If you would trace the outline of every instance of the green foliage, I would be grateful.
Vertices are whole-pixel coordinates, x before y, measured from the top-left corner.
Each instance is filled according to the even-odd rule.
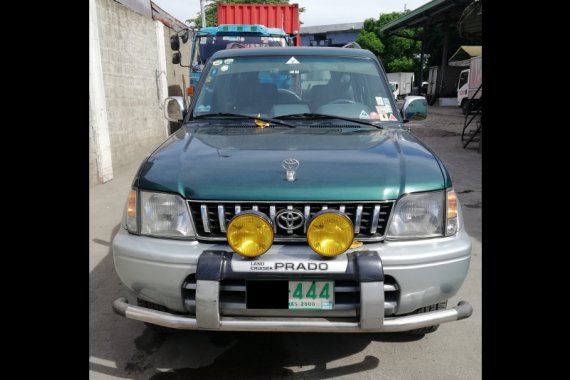
[[[420,68],[421,43],[419,40],[424,32],[423,28],[405,28],[397,30],[396,35],[380,33],[380,28],[409,12],[394,12],[380,15],[379,19],[366,19],[362,29],[356,41],[364,48],[372,51],[383,63],[388,72],[416,72],[416,80],[419,81],[418,75]],[[427,77],[428,66],[441,65],[443,49],[444,32],[441,24],[429,28],[425,33],[425,41],[424,50],[427,62],[424,68],[424,81]],[[450,25],[447,60],[461,45],[480,45],[482,40],[464,39],[460,37],[455,25]],[[400,36],[413,37],[416,39],[405,38]]]
[[[206,20],[207,26],[217,26],[217,3],[230,4],[236,3],[241,4],[289,4],[289,0],[207,0],[205,3],[204,8],[206,16]],[[201,12],[198,12],[196,18],[187,20],[188,21],[194,21],[199,29],[202,27],[202,23]],[[302,12],[306,9],[302,8],[299,8],[299,12]]]
[[[417,62],[411,58],[403,57],[401,58],[395,58],[389,62],[387,64],[386,68],[388,72],[416,72]]]
[[[384,50],[384,46],[376,34],[377,33],[365,31],[363,29],[360,33],[356,40],[356,41],[362,48],[367,49],[373,52],[376,56],[380,56]]]
[[[395,20],[402,16],[404,12],[390,12],[392,13],[381,14],[378,20],[370,19],[365,20],[363,27],[357,39],[357,41],[362,47],[372,51],[382,61],[389,72],[405,71],[410,72],[415,72],[419,71],[419,57],[421,46],[419,41],[393,35],[389,35],[379,32],[380,28],[386,24]],[[417,28],[412,29],[402,29],[398,31],[398,35],[417,37],[421,31]]]

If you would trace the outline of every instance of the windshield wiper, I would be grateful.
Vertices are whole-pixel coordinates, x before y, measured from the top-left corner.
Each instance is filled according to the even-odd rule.
[[[318,118],[333,119],[337,119],[352,122],[354,123],[367,125],[375,127],[379,129],[385,128],[381,126],[368,121],[333,115],[314,113],[300,113],[298,114],[293,114],[283,115],[275,118],[277,119],[298,118],[312,118],[316,119]]]
[[[256,120],[267,123],[266,125],[262,126],[256,123],[260,128],[269,127],[271,123],[286,126],[290,128],[295,128],[296,126],[287,123],[277,119],[260,117],[261,116],[254,116],[243,114],[231,113],[227,113],[222,112],[218,113],[214,113],[199,115],[194,117],[194,119],[208,118],[223,117],[234,117],[245,118],[249,119]]]

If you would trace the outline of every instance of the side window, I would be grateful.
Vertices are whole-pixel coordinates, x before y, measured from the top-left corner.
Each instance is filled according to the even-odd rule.
[[[468,76],[468,72],[464,72],[462,73],[461,73],[459,82],[458,87],[459,88],[460,88],[467,83]]]

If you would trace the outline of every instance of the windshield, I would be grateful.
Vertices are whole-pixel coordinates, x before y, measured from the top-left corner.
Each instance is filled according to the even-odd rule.
[[[199,38],[196,61],[195,59],[194,64],[204,65],[211,56],[216,52],[220,50],[235,48],[266,47],[283,47],[287,45],[285,37],[252,36],[205,36]]]
[[[369,58],[309,56],[273,56],[269,57],[244,57],[220,59],[213,60],[197,99],[193,113],[194,117],[212,114],[242,114],[269,118],[284,117],[288,115],[319,114],[349,118],[385,121],[399,121],[398,112],[393,101],[393,97],[386,82],[380,74],[379,67],[375,61]]]

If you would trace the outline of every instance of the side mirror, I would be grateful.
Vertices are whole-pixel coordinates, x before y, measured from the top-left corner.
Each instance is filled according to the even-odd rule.
[[[424,120],[427,116],[428,110],[428,106],[426,98],[422,96],[406,96],[404,100],[404,104],[402,110],[402,115],[405,121],[420,120]]]
[[[183,43],[186,43],[188,41],[189,37],[189,31],[187,30],[185,30],[181,36],[181,39]]]
[[[178,51],[180,47],[180,43],[179,38],[177,34],[170,36],[170,45],[172,50],[174,51]]]
[[[177,51],[173,53],[172,58],[172,63],[175,64],[179,64],[181,61],[181,53],[178,51]]]
[[[172,121],[182,121],[185,115],[186,111],[184,100],[182,96],[172,96],[174,97],[169,97],[165,99],[164,106],[164,115],[167,120]]]

